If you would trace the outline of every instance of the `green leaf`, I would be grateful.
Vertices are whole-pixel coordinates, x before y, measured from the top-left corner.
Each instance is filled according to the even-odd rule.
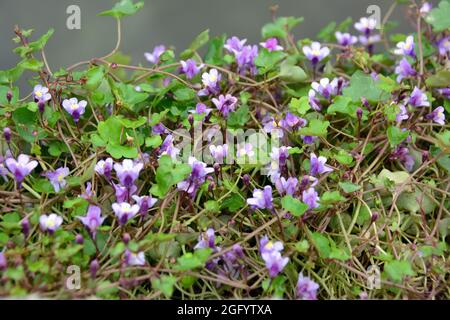
[[[220,207],[217,201],[213,200],[209,200],[204,203],[204,207],[206,211],[206,212],[213,213],[219,213],[220,211]]]
[[[281,200],[282,207],[287,211],[296,217],[300,217],[301,216],[305,213],[308,208],[308,205],[295,198],[294,198],[290,195],[285,195]]]
[[[133,146],[125,145],[121,145],[113,143],[109,143],[106,147],[106,150],[113,158],[118,159],[125,158],[129,158],[134,159],[132,158],[137,158],[139,154],[138,151],[137,147]]]
[[[395,91],[399,90],[402,86],[394,80],[391,78],[380,74],[378,77],[379,77],[379,81],[376,83],[377,87],[384,91],[388,93],[392,93]]]
[[[444,69],[439,71],[435,74],[427,78],[425,82],[426,82],[427,86],[437,88],[447,87],[450,86],[450,70],[444,70]]]
[[[176,100],[181,101],[188,101],[193,99],[197,96],[196,95],[195,91],[189,88],[181,88],[176,90],[175,89],[174,95]]]
[[[121,115],[115,117],[117,118],[117,119],[124,127],[132,129],[137,129],[137,128],[142,126],[147,123],[147,118],[142,116],[135,120],[129,119],[126,118]]]
[[[264,74],[271,70],[275,68],[276,64],[284,58],[286,57],[286,53],[285,53],[281,51],[268,51],[268,50],[264,48],[259,51],[258,55],[255,60],[255,65],[259,68],[259,72],[260,74]]]
[[[436,32],[447,30],[450,28],[450,3],[447,1],[442,0],[439,4],[439,6],[431,10],[427,16],[425,18],[426,22],[432,25],[433,27],[433,31]]]
[[[298,99],[296,98],[292,98],[289,104],[289,110],[298,115],[302,116],[306,114],[311,108],[309,104],[308,97],[304,96]]]
[[[362,97],[364,97],[370,102],[376,102],[383,101],[389,98],[390,94],[384,91],[377,86],[377,82],[370,76],[359,70],[358,70],[351,77],[349,85],[343,89],[343,95],[351,98],[355,102],[360,102]]]
[[[290,64],[286,59],[280,66],[280,73],[279,75],[282,80],[291,83],[300,82],[304,81],[308,79],[308,76],[302,68],[298,66]]]
[[[316,232],[311,233],[311,235],[313,242],[313,244],[317,250],[321,258],[327,258],[330,256],[331,250],[330,243],[327,237],[326,238],[323,234]]]
[[[100,85],[104,78],[104,67],[102,66],[97,66],[90,68],[86,73],[87,80],[85,84],[86,89],[93,91],[97,89]]]
[[[227,209],[232,213],[237,212],[237,211],[245,206],[245,202],[239,194],[236,193],[234,194],[224,200],[221,205],[221,209]]]
[[[404,260],[395,260],[393,261],[387,262],[384,267],[384,270],[386,274],[387,274],[389,278],[396,282],[400,282],[406,276],[412,276],[416,275],[412,268],[411,263],[410,261]]]
[[[160,198],[164,197],[172,186],[185,179],[189,175],[192,170],[190,165],[186,164],[177,164],[175,165],[172,161],[171,157],[167,155],[163,155],[159,160],[159,166],[156,172],[156,184],[153,184],[150,191],[152,194]]]
[[[12,114],[12,118],[16,124],[22,124],[28,126],[34,124],[37,118],[37,117],[36,113],[31,111],[27,108],[26,107],[22,107],[15,110]]]
[[[283,38],[287,38],[287,33],[304,20],[303,17],[295,18],[297,17],[279,17],[273,23],[269,23],[263,26],[262,31],[262,36],[264,39],[274,37]]]
[[[111,16],[117,18],[121,18],[124,16],[129,16],[134,14],[140,10],[144,5],[144,1],[140,1],[136,3],[134,3],[130,0],[123,0],[118,3],[116,3],[112,9],[104,11],[98,14],[100,16]]]
[[[208,43],[209,39],[209,29],[207,29],[199,34],[193,41],[189,47],[190,50],[195,51],[196,51],[207,43]]]
[[[236,111],[229,114],[228,117],[227,121],[227,125],[232,128],[240,128],[244,126],[248,121],[250,118],[249,109],[247,105],[242,105],[244,106],[239,107]]]
[[[208,248],[198,249],[193,252],[195,253],[189,253],[191,252],[186,253],[182,256],[177,259],[177,262],[174,267],[175,270],[184,271],[192,270],[197,268],[204,267],[205,264],[208,258],[212,253],[212,249]]]
[[[155,278],[151,280],[152,286],[155,290],[161,291],[165,296],[167,298],[171,298],[172,295],[174,290],[174,286],[177,281],[176,277],[175,277],[171,275],[164,275],[160,277],[162,278]]]
[[[333,192],[327,191],[325,192],[321,195],[320,202],[323,205],[327,205],[345,201],[347,199],[341,195],[339,191],[335,190],[337,191],[331,191]]]
[[[338,183],[342,190],[346,193],[352,193],[362,188],[361,187],[361,186],[354,184],[348,181],[343,181],[345,182],[340,182]]]
[[[331,122],[327,121],[323,121],[318,119],[312,119],[308,124],[308,126],[300,129],[299,132],[301,135],[310,136],[315,136],[326,137],[327,135],[327,129]]]
[[[160,135],[152,135],[154,136],[146,137],[145,139],[145,143],[146,147],[156,148],[162,144],[162,140]]]
[[[223,60],[223,47],[225,43],[226,39],[225,35],[220,36],[222,37],[217,37],[211,40],[207,51],[205,55],[205,62],[209,64],[216,65],[221,65],[224,63]]]
[[[19,62],[18,66],[22,68],[23,69],[34,71],[36,72],[40,70],[43,66],[44,65],[43,62],[33,58],[29,58],[31,59],[26,59]]]
[[[399,128],[394,126],[390,126],[387,130],[387,136],[391,147],[395,147],[406,139],[410,133],[409,130],[403,130]]]
[[[334,38],[334,33],[336,29],[336,22],[332,21],[334,22],[331,22],[323,28],[320,31],[317,36],[318,39],[323,41],[324,42],[331,42]]]
[[[332,114],[339,113],[348,115],[353,118],[357,118],[357,110],[359,107],[359,105],[353,102],[351,98],[344,96],[337,96],[327,110],[327,114]],[[367,111],[363,109],[363,115],[362,119],[365,120],[367,119]]]
[[[338,154],[337,154],[333,157],[340,163],[344,165],[351,165],[353,161],[353,158],[351,154],[344,150],[339,150]]]

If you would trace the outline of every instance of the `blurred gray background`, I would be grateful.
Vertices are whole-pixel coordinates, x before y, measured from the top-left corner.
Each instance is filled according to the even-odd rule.
[[[330,21],[340,22],[349,16],[356,20],[365,15],[367,7],[374,4],[380,6],[382,18],[394,0],[220,0],[145,0],[144,8],[133,17],[124,17],[122,26],[123,36],[121,51],[131,55],[134,63],[146,63],[142,53],[152,50],[156,44],[173,45],[179,54],[199,32],[209,28],[212,35],[228,34],[248,39],[248,43],[258,43],[260,39],[260,31],[262,26],[271,20],[270,5],[279,5],[278,16],[302,16],[306,19],[294,32],[296,39],[303,37],[313,37]],[[100,17],[96,14],[112,7],[117,0],[0,0],[0,69],[12,68],[19,58],[11,51],[16,46],[12,41],[14,24],[18,24],[21,28],[34,28],[36,36],[43,34],[50,28],[55,28],[55,33],[46,46],[47,58],[52,69],[56,70],[79,61],[107,54],[116,44],[116,30],[114,18],[108,17]],[[66,26],[66,8],[70,5],[78,5],[81,10],[81,30],[68,30]],[[391,18],[401,23],[394,31],[399,32],[413,31],[405,16],[406,6],[398,5]]]

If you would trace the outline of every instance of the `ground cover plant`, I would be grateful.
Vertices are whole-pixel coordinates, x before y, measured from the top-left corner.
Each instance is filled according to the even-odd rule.
[[[33,294],[43,298],[174,299],[284,298],[288,299],[449,299],[448,239],[450,200],[450,129],[446,118],[450,109],[450,19],[450,3],[445,0],[434,6],[416,1],[393,2],[390,12],[397,6],[407,7],[412,29],[409,34],[397,34],[388,13],[381,22],[369,17],[330,23],[313,39],[296,39],[294,33],[302,27],[303,18],[279,17],[274,9],[272,21],[263,26],[261,43],[251,44],[234,36],[210,36],[208,29],[197,36],[187,50],[176,52],[163,44],[144,54],[141,63],[133,64],[121,46],[121,29],[130,15],[137,14],[143,3],[124,0],[99,15],[117,19],[117,46],[108,54],[55,71],[45,56],[45,46],[54,31],[39,36],[18,26],[14,30],[20,62],[12,69],[0,71],[0,125],[2,129],[0,169],[0,296],[24,296]],[[16,82],[25,76],[34,90],[20,93]]]

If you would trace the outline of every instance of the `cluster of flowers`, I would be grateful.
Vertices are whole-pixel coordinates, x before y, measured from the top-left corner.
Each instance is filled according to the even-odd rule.
[[[210,228],[205,232],[199,235],[198,242],[194,248],[195,250],[207,248],[210,248],[218,257],[208,262],[206,266],[209,270],[213,271],[219,275],[228,277],[232,279],[237,279],[241,273],[242,276],[248,275],[245,269],[245,254],[240,244],[235,244],[221,255],[222,248],[216,244],[215,230]],[[259,250],[270,277],[273,278],[279,274],[289,262],[289,258],[281,255],[284,247],[281,241],[272,242],[267,236],[263,236],[259,243]],[[304,300],[316,300],[319,285],[308,277],[304,277],[302,273],[299,273],[296,290],[297,298]]]

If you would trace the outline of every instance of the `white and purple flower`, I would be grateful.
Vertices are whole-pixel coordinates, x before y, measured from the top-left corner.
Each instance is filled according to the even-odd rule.
[[[315,153],[311,153],[310,158],[310,175],[313,176],[324,173],[333,171],[333,169],[325,164],[327,160],[325,157],[321,156],[317,157]]]
[[[417,73],[416,71],[411,65],[406,58],[402,58],[398,65],[397,65],[395,69],[395,73],[398,75],[396,79],[399,84],[404,78],[414,77]]]
[[[208,72],[204,72],[202,75],[202,81],[204,88],[198,92],[199,97],[200,96],[205,96],[211,94],[218,94],[220,89],[219,83],[221,79],[221,74],[216,70],[218,69],[212,69]]]
[[[185,74],[188,79],[192,79],[195,75],[197,75],[204,66],[204,64],[197,65],[197,62],[193,59],[189,59],[185,61],[181,60],[180,62],[181,66],[181,72]]]
[[[358,42],[358,38],[356,36],[352,35],[349,33],[343,33],[339,31],[335,32],[335,34],[338,44],[345,47],[350,46]]]
[[[75,123],[77,123],[82,115],[84,114],[87,103],[84,99],[78,102],[78,98],[71,98],[69,99],[64,99],[62,103],[63,108],[71,115]]]
[[[399,55],[404,55],[402,56],[408,55],[412,57],[415,57],[414,44],[414,39],[412,35],[411,35],[407,37],[405,41],[398,42],[396,46],[397,46],[397,49],[394,50],[394,54]]]
[[[408,100],[408,103],[413,106],[416,107],[426,107],[430,106],[430,102],[428,100],[427,95],[420,90],[417,86],[415,86]]]
[[[98,161],[95,167],[95,170],[98,174],[103,175],[108,179],[111,179],[111,174],[114,164],[114,162],[112,158],[107,158],[106,160],[102,160]]]
[[[49,215],[48,216],[44,214],[40,216],[39,221],[41,230],[44,232],[46,231],[52,234],[60,227],[63,221],[62,217],[59,216],[53,213]]]
[[[225,158],[226,158],[228,154],[228,145],[226,144],[222,144],[224,145],[210,145],[209,148],[211,155],[214,159],[215,163],[222,164],[223,164],[224,157]]]
[[[114,203],[112,204],[112,208],[115,214],[118,218],[121,225],[124,225],[138,213],[140,209],[138,204],[131,205],[127,202],[122,202],[120,203]]]
[[[150,196],[141,196],[133,195],[132,197],[135,201],[136,203],[139,207],[139,213],[143,216],[147,215],[149,209],[153,207],[153,205],[159,200]]]
[[[90,205],[86,214],[86,216],[82,217],[77,217],[83,224],[87,229],[89,231],[93,238],[95,238],[98,227],[100,227],[103,223],[106,218],[101,216],[101,208],[97,206],[93,205]]]
[[[213,97],[212,101],[221,114],[226,118],[230,112],[232,112],[235,110],[238,99],[235,97],[229,94],[225,95],[227,96],[221,95],[220,95],[218,99]]]
[[[6,166],[12,174],[13,174],[18,185],[20,187],[25,177],[31,173],[38,164],[38,162],[34,160],[30,161],[30,157],[24,154],[20,154],[16,160],[11,157],[6,159],[5,162]]]
[[[307,204],[309,209],[311,210],[317,208],[319,205],[318,201],[320,200],[318,196],[318,194],[313,187],[311,187],[308,189],[303,191],[302,196],[302,201],[306,204]]]
[[[317,300],[317,292],[320,286],[308,277],[305,277],[300,273],[298,277],[298,281],[297,283],[296,290],[297,298],[301,300]]]
[[[144,55],[147,61],[153,64],[155,64],[159,63],[159,59],[162,54],[166,51],[166,47],[163,45],[159,45],[155,47],[154,48],[152,53],[146,52],[145,51]]]
[[[330,51],[331,50],[327,47],[322,47],[320,43],[318,42],[312,42],[310,46],[305,46],[302,48],[303,52],[307,58],[315,66],[319,62],[329,55]]]
[[[283,47],[278,44],[278,39],[274,37],[266,40],[265,42],[261,42],[260,45],[264,48],[265,48],[270,52],[275,51],[279,51],[283,50]]]
[[[139,176],[140,171],[143,169],[143,162],[135,162],[130,159],[124,159],[122,164],[117,163],[113,165],[119,180],[122,185],[128,188],[132,186]]]
[[[440,106],[439,106],[426,116],[426,118],[432,120],[437,123],[441,125],[445,125],[445,120],[444,107]]]
[[[272,201],[273,200],[272,195],[272,187],[270,186],[265,186],[263,190],[259,189],[254,189],[253,194],[253,198],[248,198],[247,200],[247,204],[251,206],[252,208],[267,209],[272,209],[273,206]]]
[[[281,252],[284,248],[283,244],[279,241],[274,242],[270,241],[266,235],[260,241],[260,250],[261,256],[265,263],[266,268],[269,272],[269,276],[272,278],[276,277],[284,268],[287,264],[290,258],[281,256]]]
[[[65,187],[66,183],[67,183],[65,179],[69,174],[69,168],[65,167],[62,167],[57,169],[53,172],[47,172],[46,175],[53,187],[55,192],[59,192],[60,190],[61,189]]]

